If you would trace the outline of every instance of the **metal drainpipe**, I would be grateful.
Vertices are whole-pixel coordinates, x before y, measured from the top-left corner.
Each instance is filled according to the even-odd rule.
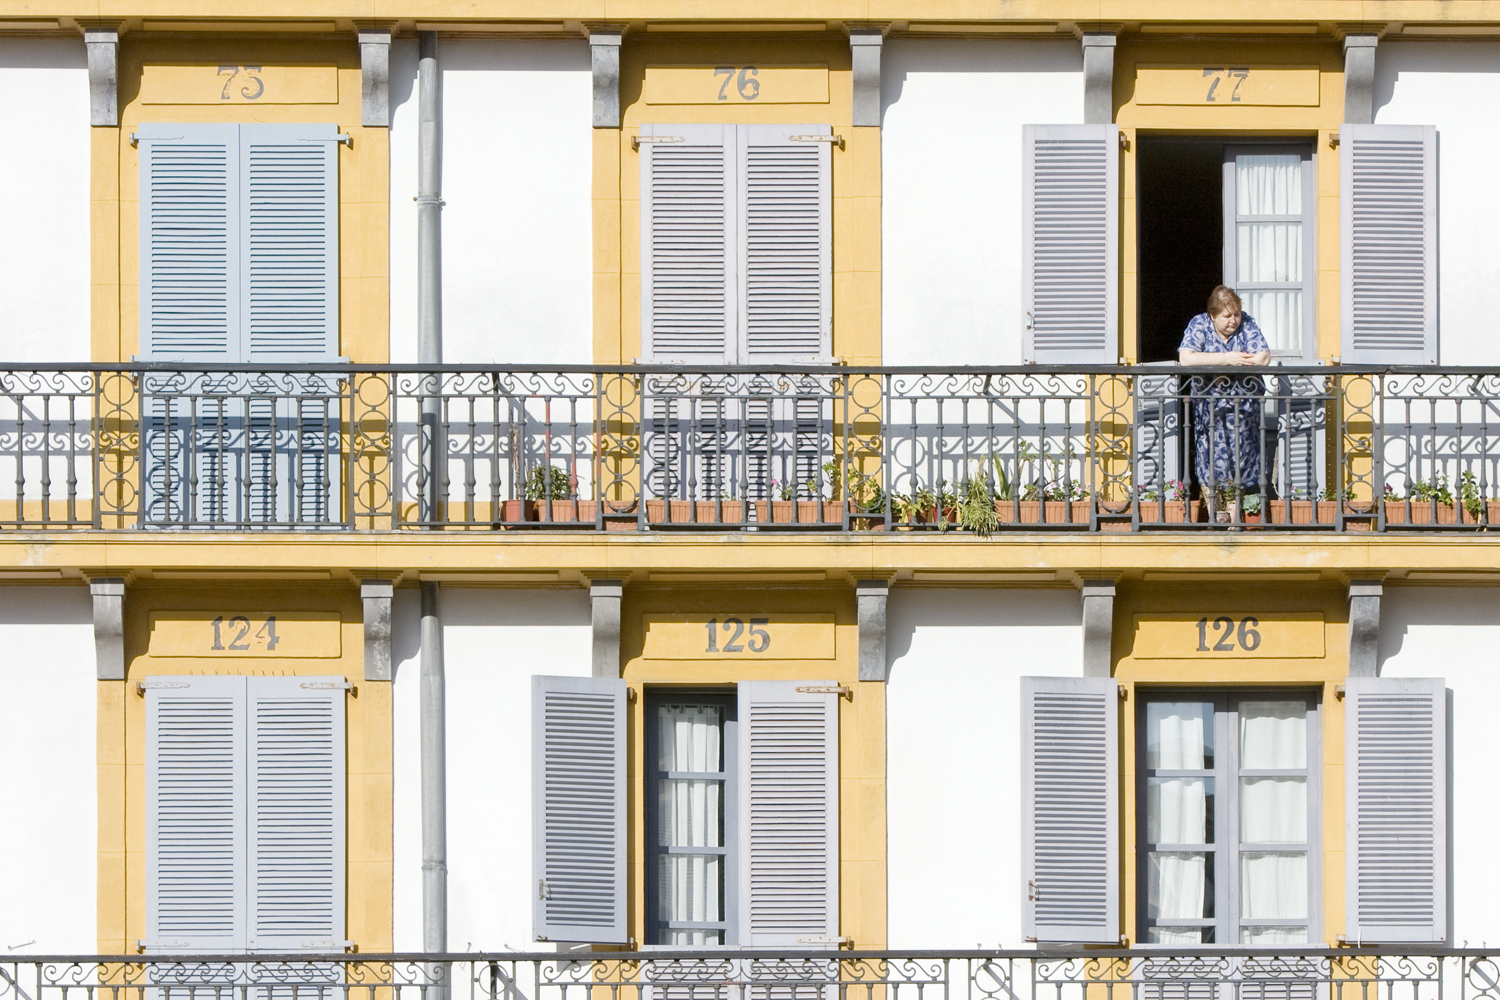
[[[429,953],[447,952],[446,781],[445,683],[438,582],[421,582],[420,729],[422,834],[423,950]],[[441,106],[435,32],[419,32],[419,191],[416,199],[418,215],[418,360],[423,366],[442,364],[441,293]],[[432,519],[438,516],[441,484],[438,478],[438,398],[434,395],[423,400],[422,417],[430,457],[428,496],[424,498]],[[449,966],[431,965],[425,1000],[447,1000]],[[439,375],[431,381],[435,392]]]

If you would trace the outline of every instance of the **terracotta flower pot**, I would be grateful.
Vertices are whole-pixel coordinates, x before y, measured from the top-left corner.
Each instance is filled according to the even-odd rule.
[[[514,499],[500,501],[496,518],[491,527],[497,530],[506,530],[510,525],[533,521],[537,520],[536,502],[531,500]]]
[[[647,522],[654,524],[740,524],[745,522],[745,507],[743,501],[735,500],[714,501],[675,499],[646,499]]]
[[[1139,518],[1142,525],[1159,524],[1184,524],[1197,521],[1199,501],[1168,500],[1164,501],[1149,500],[1139,502]]]
[[[756,522],[760,524],[826,524],[831,527],[843,527],[843,502],[810,500],[756,500],[755,505]]]

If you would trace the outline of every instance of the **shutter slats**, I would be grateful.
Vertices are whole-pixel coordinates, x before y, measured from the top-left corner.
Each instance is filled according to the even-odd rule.
[[[626,943],[625,818],[625,681],[616,679],[535,676],[533,680],[533,866],[537,889],[533,914],[534,934],[540,941]]]
[[[1341,125],[1342,291],[1343,352],[1346,360],[1358,363],[1435,363],[1437,359],[1435,128],[1426,126],[1361,125]]]
[[[238,952],[246,947],[244,880],[245,858],[245,679],[241,677],[160,678],[172,688],[147,688],[146,720],[147,870],[147,944],[151,951]]]
[[[831,154],[827,143],[792,142],[790,135],[830,133],[829,126],[742,126],[744,206],[744,267],[745,360],[812,360],[828,353],[826,332],[830,321],[828,294],[831,260],[829,241],[829,166]]]
[[[259,950],[339,950],[344,938],[343,902],[344,898],[345,732],[343,677],[255,677],[249,679],[250,748],[248,774],[250,823],[249,827],[250,947]]]
[[[237,213],[237,125],[195,124],[191,125],[143,126],[139,134],[141,202],[140,264],[141,270],[141,342],[147,355],[174,360],[238,361],[237,323],[239,219]]]
[[[1118,164],[1115,128],[1109,125],[1025,126],[1023,260],[1027,321],[1025,359],[1038,363],[1107,362],[1116,361]]]
[[[735,282],[732,180],[733,167],[733,128],[724,125],[643,126],[642,135],[684,138],[684,142],[648,143],[642,147],[643,198],[642,203],[643,326],[653,359],[678,360],[723,363],[733,327],[732,287]]]
[[[837,681],[742,681],[738,686],[740,745],[740,944],[750,947],[785,947],[830,939],[838,936],[838,863],[837,696],[796,690],[800,687],[833,687]]]
[[[1345,682],[1348,840],[1347,881],[1351,940],[1366,942],[1429,942],[1446,940],[1446,690],[1441,679],[1350,678]]]
[[[1119,935],[1118,873],[1117,869],[1118,703],[1116,682],[1111,678],[1064,678],[1022,677],[1023,743],[1023,853],[1028,894],[1024,914],[1025,936],[1040,942],[1116,943]]]

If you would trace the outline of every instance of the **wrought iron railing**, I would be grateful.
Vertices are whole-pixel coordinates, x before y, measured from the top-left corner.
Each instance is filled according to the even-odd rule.
[[[547,368],[352,366],[265,368],[190,365],[24,366],[0,371],[0,527],[31,529],[533,530],[544,529],[640,530],[1047,531],[1256,530],[1480,530],[1500,520],[1500,369],[1301,367],[1211,369],[1174,366],[926,369],[787,366],[763,369],[650,366]]]
[[[0,1000],[248,1000],[273,997],[291,1000],[708,1000],[1495,1000],[1500,997],[1500,957],[1479,949],[1420,951],[1283,947],[1277,950],[1150,949],[1052,952],[1038,951],[806,951],[664,950],[643,952],[359,955],[8,956],[0,960]]]

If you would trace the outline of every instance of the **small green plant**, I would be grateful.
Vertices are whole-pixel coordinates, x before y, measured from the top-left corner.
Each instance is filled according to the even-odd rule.
[[[957,524],[961,529],[973,531],[980,538],[989,538],[999,525],[995,493],[986,481],[976,476],[968,480],[961,489],[957,505]],[[946,517],[942,523],[946,526]]]
[[[1454,497],[1446,477],[1438,474],[1429,482],[1418,482],[1412,483],[1408,494],[1410,499],[1428,502],[1435,501],[1446,504],[1454,503]]]
[[[1262,510],[1262,499],[1259,493],[1245,494],[1241,500],[1241,510],[1244,515],[1259,515]]]
[[[574,498],[573,483],[572,478],[565,469],[555,466],[534,466],[525,477],[525,499],[536,500],[546,499],[557,500],[568,500]]]
[[[1459,495],[1465,509],[1476,521],[1480,519],[1483,508],[1483,501],[1477,479],[1472,471],[1464,471],[1461,476]]]

